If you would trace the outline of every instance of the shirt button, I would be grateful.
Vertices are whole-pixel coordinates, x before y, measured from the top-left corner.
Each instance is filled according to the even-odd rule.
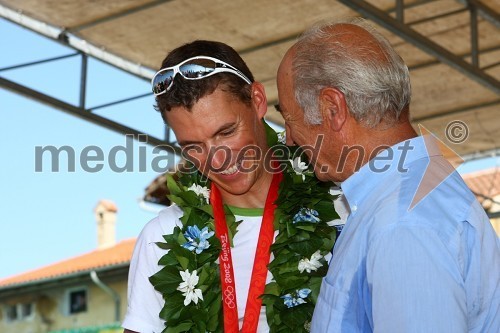
[[[351,209],[352,209],[352,210],[354,213],[357,209],[357,205],[353,205]]]

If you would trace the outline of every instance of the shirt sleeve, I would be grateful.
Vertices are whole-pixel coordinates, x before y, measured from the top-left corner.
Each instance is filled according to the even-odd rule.
[[[373,320],[372,325],[374,332],[392,333],[443,332],[467,332],[467,310],[466,295],[462,273],[457,261],[436,233],[423,227],[407,226],[401,223],[396,226],[384,231],[373,240],[369,247],[366,260],[367,279],[368,291],[371,295],[372,302],[365,304],[367,311],[371,311]]]
[[[158,219],[153,219],[143,230],[137,240],[131,261],[130,266],[128,282],[128,302],[126,315],[122,325],[123,328],[142,333],[160,333],[164,328],[164,321],[160,319],[159,314],[164,304],[161,294],[155,290],[149,280],[150,276],[155,274],[161,267],[158,265],[158,261],[165,252],[156,245],[155,233],[161,237],[161,231],[157,230],[154,225],[158,223]]]

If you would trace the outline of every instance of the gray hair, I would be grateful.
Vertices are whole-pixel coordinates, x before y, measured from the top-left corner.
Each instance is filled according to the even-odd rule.
[[[322,118],[319,108],[319,94],[324,87],[334,87],[338,89],[344,94],[346,102],[352,116],[359,122],[369,127],[373,127],[377,125],[383,120],[390,124],[398,121],[403,110],[409,107],[411,96],[411,88],[408,68],[402,59],[391,46],[387,39],[375,30],[363,20],[357,19],[346,22],[336,22],[314,27],[305,32],[296,43],[296,52],[292,63],[294,76],[295,97],[299,105],[304,111],[305,121],[311,124],[321,124]],[[338,37],[346,33],[338,29],[332,33],[332,27],[345,23],[352,24],[362,28],[370,33],[382,51],[387,61],[381,61],[379,55],[372,46],[359,43],[343,43]]]

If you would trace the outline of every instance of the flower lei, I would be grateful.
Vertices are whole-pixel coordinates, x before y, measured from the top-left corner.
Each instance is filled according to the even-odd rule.
[[[275,214],[274,227],[278,234],[271,248],[274,260],[267,266],[274,279],[267,284],[262,298],[271,332],[308,332],[322,279],[326,274],[328,266],[324,256],[330,252],[336,239],[336,228],[329,226],[326,222],[339,218],[333,207],[333,196],[328,192],[332,184],[319,182],[303,159],[299,148],[285,146],[283,142],[279,143],[276,133],[266,124],[268,142],[283,163],[283,179],[280,186]],[[170,194],[169,199],[183,210],[182,227],[176,226],[171,234],[163,236],[165,243],[156,243],[160,248],[169,250],[158,262],[164,268],[150,278],[151,283],[163,296],[165,303],[159,316],[167,322],[163,333],[184,332],[202,333],[209,332],[223,332],[222,300],[218,259],[221,248],[220,242],[214,235],[215,226],[212,207],[209,203],[209,180],[196,171],[188,173],[184,172],[166,176]],[[238,224],[229,208],[224,206],[231,244]]]

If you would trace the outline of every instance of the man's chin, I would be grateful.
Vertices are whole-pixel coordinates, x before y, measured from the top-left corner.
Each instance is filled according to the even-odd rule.
[[[323,182],[334,181],[332,182],[337,182],[342,181],[335,176],[341,176],[334,174],[330,173],[327,166],[321,166],[319,167],[315,167],[314,170],[315,174],[318,179],[319,180]]]
[[[316,174],[317,179],[323,182],[329,181],[330,180],[327,174],[320,171],[315,171],[315,176]]]
[[[250,187],[245,184],[239,184],[235,186],[228,186],[228,184],[224,183],[220,183],[214,182],[217,184],[218,188],[229,194],[234,196],[238,196],[246,194],[249,191]]]

